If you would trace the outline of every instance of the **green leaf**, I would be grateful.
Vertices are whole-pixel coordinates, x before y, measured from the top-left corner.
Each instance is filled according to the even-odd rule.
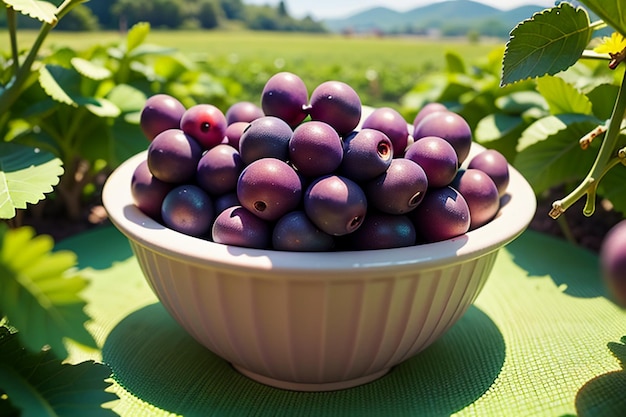
[[[112,371],[104,364],[88,361],[73,365],[63,363],[49,351],[29,352],[20,345],[18,335],[9,333],[6,328],[0,328],[0,392],[4,392],[13,405],[21,408],[21,415],[42,417],[49,416],[79,417],[86,416],[105,417],[117,415],[112,411],[101,406],[118,399],[117,395],[107,391],[111,384],[108,380]]]
[[[557,6],[543,11],[522,22],[513,29],[506,47],[503,62],[501,81],[502,86],[522,80],[541,76],[548,74],[553,75],[570,67],[579,59],[591,38],[593,30],[590,26],[589,18],[587,12],[581,8],[575,8],[568,3],[562,3]]]
[[[499,113],[495,113],[486,116],[480,120],[476,127],[474,135],[477,142],[484,145],[491,141],[497,140],[518,127],[523,121],[521,117],[517,116]]]
[[[53,187],[59,183],[60,177],[64,172],[61,159],[56,158],[50,153],[26,146],[10,143],[0,142],[0,218],[9,219],[16,215],[16,209],[25,209],[29,203],[34,204],[45,198],[44,194],[53,191]]]
[[[588,97],[579,91],[560,77],[547,76],[537,79],[537,89],[545,99],[547,103],[551,114],[555,115],[571,113],[592,114],[592,104]]]
[[[458,73],[465,74],[466,72],[465,64],[462,58],[459,54],[454,52],[449,51],[445,53],[446,67],[446,71],[450,73]]]
[[[121,109],[112,102],[106,99],[102,98],[93,98],[94,103],[86,103],[85,106],[90,112],[97,116],[104,118],[108,117],[113,118],[118,117],[121,113]]]
[[[128,32],[126,43],[126,49],[128,53],[132,51],[144,42],[150,31],[150,24],[146,22],[139,22],[132,27]]]
[[[474,138],[476,142],[488,148],[497,150],[503,154],[509,161],[513,161],[517,153],[516,149],[517,141],[523,131],[528,126],[521,116],[517,116],[499,113],[495,113],[486,116],[478,122],[474,132]]]
[[[84,96],[80,90],[82,80],[82,76],[77,70],[66,68],[56,65],[46,65],[41,68],[39,72],[39,82],[44,91],[55,101],[66,104],[73,107],[86,106],[92,113],[106,117],[115,117],[119,114],[119,110],[110,104],[91,96]]]
[[[601,84],[592,89],[587,95],[592,104],[593,114],[601,120],[607,120],[611,117],[613,110],[619,91],[619,86],[611,84]]]
[[[527,179],[537,194],[541,193],[554,186],[573,181],[580,181],[586,174],[594,161],[597,150],[595,144],[589,149],[583,151],[579,144],[579,140],[598,125],[599,121],[594,117],[582,115],[559,115],[546,117],[535,122],[524,131],[519,141],[517,149],[518,153],[513,164]]]
[[[77,107],[75,100],[71,97],[72,93],[66,90],[63,86],[64,84],[75,90],[80,83],[80,79],[72,75],[78,74],[59,66],[46,65],[42,67],[39,72],[39,82],[43,90],[55,101],[72,106]]]
[[[600,181],[598,185],[598,194],[604,198],[608,199],[612,203],[613,207],[616,211],[622,213],[626,218],[626,167],[620,164],[612,168]]]
[[[89,282],[74,271],[77,261],[75,253],[68,251],[52,252],[54,244],[53,239],[46,235],[35,235],[35,230],[27,226],[9,230],[4,226],[0,226],[0,310],[19,331],[20,338],[29,350],[35,352],[47,344],[61,357],[65,357],[67,353],[63,340],[68,338],[86,346],[97,348],[93,339],[83,324],[90,318],[83,310],[86,304],[79,294]]]
[[[112,72],[108,68],[98,65],[88,60],[79,57],[75,57],[71,59],[72,66],[82,75],[93,80],[99,81],[112,77]]]
[[[622,0],[581,0],[582,3],[586,5],[589,9],[597,15],[606,23],[611,26],[617,31],[626,37],[626,3]]]
[[[127,84],[118,84],[107,94],[107,99],[116,105],[123,113],[141,111],[146,101],[146,94],[140,90]]]
[[[48,1],[38,0],[4,0],[4,3],[10,6],[14,9],[22,14],[29,16],[43,22],[50,24],[56,24],[57,20],[56,11],[57,9],[55,5]]]
[[[546,101],[542,95],[535,91],[514,91],[516,92],[499,97],[495,101],[495,105],[506,114],[515,115],[519,115],[532,108],[548,109]]]

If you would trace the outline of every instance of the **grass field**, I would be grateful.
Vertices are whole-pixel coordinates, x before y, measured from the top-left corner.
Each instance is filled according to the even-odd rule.
[[[482,58],[493,49],[504,45],[504,41],[485,41],[473,43],[465,39],[442,39],[395,37],[349,37],[332,34],[316,34],[234,31],[161,31],[153,29],[149,34],[146,43],[173,48],[200,63],[216,78],[233,80],[240,85],[241,99],[251,99],[258,95],[264,81],[276,71],[290,71],[300,75],[310,88],[325,80],[336,79],[347,82],[361,93],[365,102],[374,105],[391,105],[410,90],[425,74],[443,69],[445,62],[445,52],[452,51],[459,53],[467,63],[471,63]],[[123,42],[125,36],[116,32],[98,32],[70,33],[52,31],[44,45],[44,52],[60,46],[69,46],[76,50],[87,50],[90,46]],[[20,32],[19,37],[19,48],[28,48],[36,36],[36,32]],[[9,51],[9,36],[1,36],[0,41],[0,50]]]
[[[480,57],[500,43],[493,41],[471,43],[464,39],[443,39],[388,37],[349,37],[331,34],[311,34],[239,31],[164,31],[152,30],[148,37],[148,43],[177,48],[183,53],[222,56],[237,54],[245,58],[270,59],[304,59],[319,62],[323,65],[327,63],[347,64],[366,61],[393,62],[400,60],[413,63],[428,62],[438,65],[443,63],[443,52],[450,50],[460,51],[470,61]],[[106,43],[122,41],[125,36],[116,32],[93,32],[73,33],[53,31],[49,36],[46,45],[64,45],[79,49],[83,49],[98,43]],[[21,32],[20,37],[21,47],[29,47],[36,34],[35,32]],[[9,41],[7,35],[0,38],[0,49],[8,50]]]

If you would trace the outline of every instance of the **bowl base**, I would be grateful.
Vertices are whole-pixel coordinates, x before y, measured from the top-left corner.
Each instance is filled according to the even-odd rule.
[[[344,381],[327,382],[317,383],[305,383],[290,381],[279,380],[259,374],[233,364],[234,368],[243,375],[257,382],[273,387],[288,390],[295,391],[316,392],[341,390],[351,388],[371,382],[387,374],[391,368],[386,368],[380,371],[364,376]]]

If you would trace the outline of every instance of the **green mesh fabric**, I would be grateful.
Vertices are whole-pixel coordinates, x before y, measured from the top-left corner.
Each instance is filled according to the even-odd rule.
[[[425,351],[398,366],[385,376],[371,383],[342,391],[313,393],[295,392],[268,387],[242,376],[227,363],[205,349],[188,336],[169,316],[150,291],[124,237],[112,228],[103,228],[63,241],[57,247],[77,251],[79,265],[92,282],[84,295],[89,301],[88,313],[94,318],[87,326],[101,346],[101,351],[87,352],[74,345],[70,359],[75,362],[90,359],[102,360],[113,369],[112,389],[121,399],[105,406],[123,416],[267,416],[569,416],[626,416],[626,372],[622,366],[626,361],[626,313],[608,300],[598,273],[598,261],[595,255],[558,240],[530,231],[500,251],[493,273],[475,304],[453,328]]]

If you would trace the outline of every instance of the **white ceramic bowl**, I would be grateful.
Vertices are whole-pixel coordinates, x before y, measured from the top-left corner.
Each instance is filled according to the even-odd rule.
[[[294,253],[233,247],[194,238],[168,229],[146,216],[133,205],[130,182],[134,169],[146,156],[144,152],[126,161],[109,178],[104,188],[103,201],[112,222],[128,238],[145,277],[158,298],[177,322],[199,342],[254,380],[280,388],[307,391],[337,390],[363,384],[383,375],[396,365],[420,352],[435,341],[463,315],[481,291],[492,269],[499,249],[517,237],[527,227],[536,209],[535,195],[524,178],[512,167],[507,197],[497,217],[487,225],[456,238],[441,242],[397,249],[353,252]],[[472,155],[482,149],[474,143]]]

